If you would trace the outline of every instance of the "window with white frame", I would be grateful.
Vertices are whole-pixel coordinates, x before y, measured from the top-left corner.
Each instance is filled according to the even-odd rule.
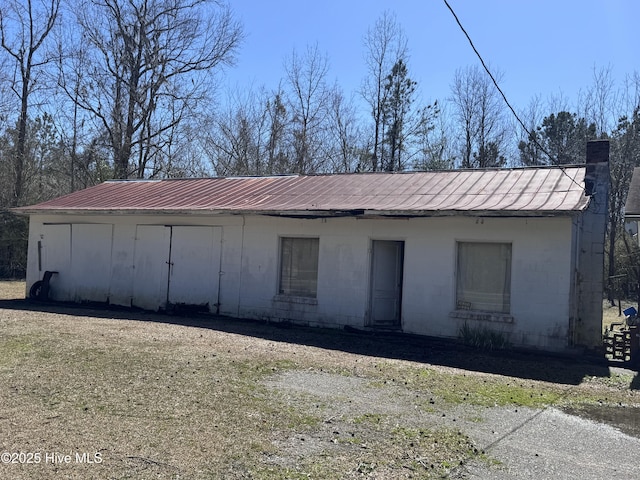
[[[501,313],[510,313],[511,277],[511,243],[457,242],[456,308],[462,309]]]
[[[280,266],[280,278],[279,293],[282,295],[316,298],[317,292],[319,239],[315,238],[281,237]]]

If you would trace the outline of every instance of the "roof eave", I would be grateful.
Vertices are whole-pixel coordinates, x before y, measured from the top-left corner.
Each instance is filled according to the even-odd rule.
[[[352,217],[369,218],[385,218],[398,217],[402,218],[421,217],[449,217],[456,216],[479,217],[538,217],[571,216],[579,214],[583,209],[559,210],[375,210],[357,209],[335,210],[265,210],[243,209],[106,209],[67,209],[61,208],[33,209],[26,207],[20,207],[10,210],[14,213],[21,215],[88,215],[123,216],[139,215],[143,216],[152,215],[196,215],[201,216],[234,215],[247,215],[304,218]]]

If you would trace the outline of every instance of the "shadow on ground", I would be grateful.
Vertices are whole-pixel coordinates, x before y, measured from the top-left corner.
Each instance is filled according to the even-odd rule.
[[[77,316],[90,316],[100,318],[158,322],[202,328],[254,337],[279,342],[285,342],[347,352],[356,354],[413,361],[458,368],[468,370],[569,385],[579,385],[586,376],[606,377],[610,375],[609,366],[603,358],[584,356],[564,356],[524,351],[501,351],[493,352],[479,351],[451,340],[396,333],[348,331],[333,329],[313,328],[211,315],[196,314],[185,316],[174,316],[128,309],[122,309],[100,305],[87,305],[33,302],[26,300],[0,300],[0,309],[39,311]],[[636,374],[631,389],[640,389],[640,379]]]
[[[624,405],[613,406],[607,405],[581,405],[577,407],[567,407],[562,409],[565,413],[577,416],[601,423],[605,423],[612,426],[629,435],[640,438],[640,408]]]

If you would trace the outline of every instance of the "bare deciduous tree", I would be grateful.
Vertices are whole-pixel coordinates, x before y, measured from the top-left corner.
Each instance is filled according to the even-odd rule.
[[[13,193],[11,202],[13,206],[20,204],[23,195],[25,166],[27,159],[27,131],[29,118],[30,96],[37,87],[36,74],[52,60],[45,48],[45,43],[57,20],[61,0],[48,0],[37,4],[31,0],[6,0],[0,7],[0,44],[4,52],[9,56],[14,72],[14,78],[11,89],[18,98],[20,106],[18,117],[13,168],[14,172]]]
[[[385,12],[367,32],[364,39],[365,53],[365,59],[368,71],[363,83],[361,91],[362,97],[369,106],[373,125],[372,148],[369,168],[374,171],[379,170],[381,166],[383,143],[385,134],[383,126],[383,112],[387,91],[384,87],[387,78],[395,64],[400,60],[406,60],[408,50],[407,43],[403,30],[392,13]]]
[[[159,158],[167,153],[164,148],[178,125],[192,114],[206,97],[213,84],[204,81],[221,66],[232,64],[242,36],[242,29],[225,3],[212,0],[86,0],[78,12],[78,23],[82,31],[82,38],[92,62],[92,66],[78,92],[66,87],[67,93],[75,99],[80,107],[91,113],[107,133],[113,156],[115,176],[119,178],[148,176],[148,170],[154,175],[164,168]]]
[[[578,103],[583,105],[584,109],[584,117],[595,124],[596,128],[596,133],[599,137],[603,133],[611,132],[616,126],[611,124],[616,120],[616,112],[618,105],[618,95],[614,88],[614,83],[611,66],[605,68],[597,69],[594,68],[593,75],[593,84],[587,89],[586,94],[579,97]]]
[[[266,157],[267,163],[265,173],[270,174],[283,173],[287,173],[288,169],[289,160],[287,156],[285,141],[289,118],[287,110],[284,101],[284,94],[280,88],[265,102],[265,111],[266,131],[268,139],[266,145]]]
[[[235,92],[227,96],[226,107],[213,114],[211,127],[205,136],[204,142],[207,155],[218,175],[259,175],[264,174],[261,143],[261,132],[263,115],[257,110],[261,107],[261,102],[252,91],[247,93]]]
[[[341,90],[335,85],[331,95],[331,111],[330,115],[332,144],[333,146],[331,157],[334,159],[331,171],[346,173],[354,171],[357,167],[359,150],[358,144],[361,133],[357,120],[355,106],[350,100],[346,98]]]
[[[292,172],[301,173],[315,173],[322,170],[324,161],[323,150],[326,141],[327,121],[330,109],[330,91],[326,83],[326,79],[328,71],[328,61],[326,55],[321,54],[317,46],[308,47],[302,56],[294,51],[285,64],[286,82],[290,92],[288,97],[293,159]]]
[[[607,286],[609,300],[613,303],[615,292],[614,286],[619,282],[613,281],[620,272],[621,265],[628,264],[632,259],[616,258],[616,254],[623,251],[630,255],[630,249],[626,239],[624,209],[634,168],[640,166],[640,77],[628,78],[622,90],[614,91],[609,69],[594,72],[594,83],[587,97],[591,102],[584,110],[592,112],[596,132],[600,125],[608,129],[598,134],[609,136],[611,145],[610,158],[610,177],[608,205],[609,210],[605,251],[607,255],[608,279]],[[632,270],[627,272],[631,276],[624,281],[631,283],[633,275],[637,279],[638,265],[634,259]],[[616,111],[618,119],[616,128],[610,131],[607,126]],[[621,241],[624,245],[624,249],[620,248]]]
[[[226,107],[212,113],[203,140],[204,152],[217,175],[266,175],[288,173],[292,170],[286,145],[290,124],[282,90],[279,86],[276,91],[268,91],[263,88],[256,92],[252,90],[245,92],[230,92],[227,96]]]
[[[452,88],[452,101],[458,122],[464,138],[464,142],[460,149],[462,157],[461,162],[462,168],[480,168],[502,166],[505,162],[503,151],[507,126],[504,116],[504,106],[498,92],[486,73],[476,66],[456,71]],[[494,74],[499,80],[501,74]]]
[[[453,168],[455,156],[452,150],[451,142],[448,136],[448,132],[449,128],[446,124],[447,118],[440,109],[440,106],[437,101],[423,108],[419,114],[416,132],[416,142],[417,148],[416,157],[414,163],[414,168],[420,170],[444,170]]]
[[[542,103],[539,96],[534,96],[531,100],[525,111],[519,113],[525,128],[520,125],[518,142],[519,158],[520,163],[525,166],[540,165],[544,164],[547,157],[540,142],[540,137],[537,128],[542,122],[543,117],[541,112],[542,108]]]

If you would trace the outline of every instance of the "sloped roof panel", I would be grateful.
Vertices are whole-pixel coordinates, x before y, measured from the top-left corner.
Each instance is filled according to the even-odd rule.
[[[364,211],[370,214],[415,215],[445,215],[468,212],[499,215],[550,215],[580,211],[587,206],[588,200],[583,191],[585,167],[537,168],[420,172],[261,177],[228,177],[150,181],[111,181],[32,206],[15,209],[19,214],[84,212],[119,213],[241,213],[330,215],[336,212]]]

